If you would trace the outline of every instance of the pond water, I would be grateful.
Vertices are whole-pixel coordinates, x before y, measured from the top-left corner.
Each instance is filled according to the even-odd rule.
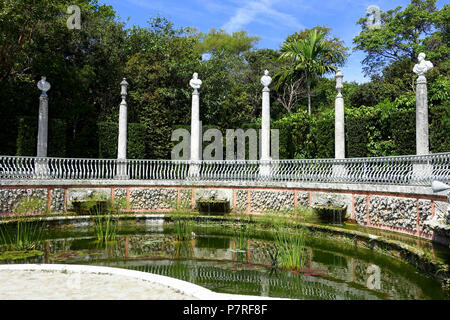
[[[181,242],[177,240],[174,224],[160,219],[147,220],[120,220],[116,240],[112,242],[101,243],[96,240],[92,224],[88,222],[47,226],[42,239],[36,247],[30,257],[18,257],[12,258],[4,253],[0,257],[0,263],[48,263],[81,264],[125,268],[168,276],[191,282],[217,292],[225,293],[300,299],[329,300],[394,299],[449,299],[448,295],[442,290],[439,283],[428,277],[412,266],[393,257],[331,239],[319,238],[310,233],[307,238],[304,248],[305,262],[302,268],[296,271],[289,271],[274,265],[273,255],[276,249],[272,231],[255,228],[254,232],[242,234],[236,224],[210,223],[194,225],[194,239]]]

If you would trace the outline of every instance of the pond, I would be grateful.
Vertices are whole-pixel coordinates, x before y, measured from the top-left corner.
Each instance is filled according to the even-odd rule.
[[[177,224],[160,218],[136,220],[120,220],[114,241],[101,242],[97,240],[92,222],[84,222],[47,225],[39,243],[25,255],[16,255],[3,249],[0,253],[0,263],[36,263],[81,264],[124,268],[168,276],[191,282],[217,292],[224,293],[299,299],[328,300],[429,299],[450,299],[437,281],[427,276],[411,265],[391,256],[329,238],[320,237],[311,232],[307,233],[302,251],[304,260],[300,269],[289,270],[280,266],[276,257],[277,248],[273,230],[253,224],[246,224],[242,233],[244,223],[208,221],[193,224],[189,231],[191,240],[178,241]]]

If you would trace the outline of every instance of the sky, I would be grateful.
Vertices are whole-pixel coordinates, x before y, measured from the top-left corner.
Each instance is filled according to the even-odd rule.
[[[346,64],[342,69],[345,81],[355,81],[361,83],[371,80],[363,76],[361,62],[365,56],[363,52],[352,50],[354,46],[352,42],[353,38],[360,33],[361,27],[355,23],[366,14],[366,9],[372,5],[378,6],[383,12],[400,6],[405,7],[409,4],[411,0],[258,0],[124,0],[100,0],[99,2],[113,6],[121,21],[127,21],[127,28],[136,25],[145,27],[149,19],[159,14],[173,23],[175,27],[193,27],[202,32],[208,32],[211,28],[222,29],[230,33],[236,31],[245,30],[252,36],[257,36],[262,39],[257,43],[256,48],[268,48],[278,50],[288,35],[306,28],[310,29],[318,25],[326,26],[332,29],[330,33],[344,41],[351,54]],[[445,0],[437,0],[438,9],[443,7]]]

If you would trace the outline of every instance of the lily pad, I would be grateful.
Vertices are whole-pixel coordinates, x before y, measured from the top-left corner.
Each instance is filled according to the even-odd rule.
[[[23,251],[9,251],[1,252],[0,255],[0,260],[16,260],[30,258],[28,257],[40,256],[44,254],[44,252],[37,250],[27,250]]]

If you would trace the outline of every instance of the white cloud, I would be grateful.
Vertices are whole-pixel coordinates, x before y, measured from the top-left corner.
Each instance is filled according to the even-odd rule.
[[[244,26],[252,22],[256,22],[273,26],[282,25],[291,27],[296,29],[300,29],[304,26],[293,16],[274,9],[272,6],[280,0],[264,0],[262,1],[249,1],[243,6],[237,9],[235,13],[221,28],[230,33],[232,32],[242,30]]]

